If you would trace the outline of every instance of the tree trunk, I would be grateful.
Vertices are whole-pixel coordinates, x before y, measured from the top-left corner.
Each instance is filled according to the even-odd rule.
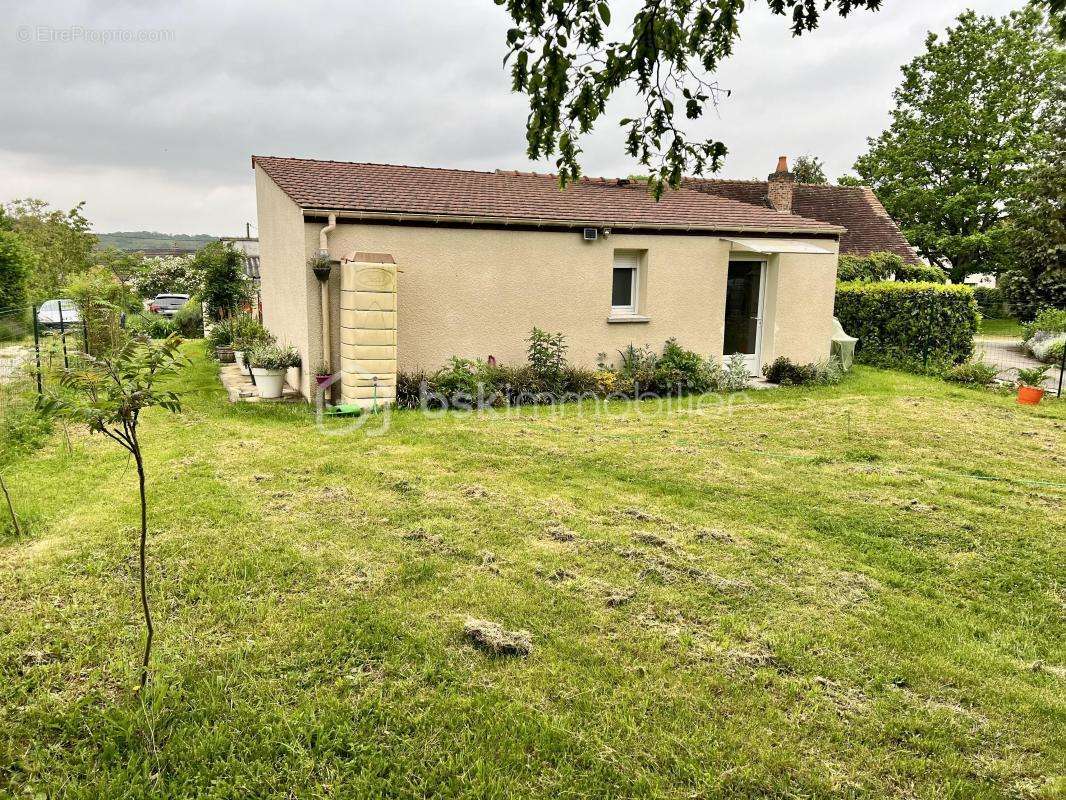
[[[144,691],[148,677],[148,668],[154,632],[148,600],[146,582],[147,507],[144,466],[138,442],[134,433],[133,438],[133,452],[138,472],[141,512],[141,523],[139,549],[140,587],[140,593],[143,612],[146,628],[146,638],[139,687],[138,691]]]

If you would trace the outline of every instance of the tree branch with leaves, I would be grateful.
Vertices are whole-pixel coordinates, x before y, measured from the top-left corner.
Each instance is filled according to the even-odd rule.
[[[607,0],[494,0],[506,6],[514,25],[507,33],[508,52],[504,64],[510,64],[513,89],[528,96],[530,110],[526,123],[528,157],[535,160],[557,154],[556,164],[562,186],[581,178],[580,139],[600,121],[614,92],[627,83],[634,83],[644,104],[640,116],[619,121],[627,130],[625,151],[650,170],[649,188],[658,199],[667,186],[679,187],[684,174],[719,170],[727,151],[725,143],[714,139],[691,141],[683,126],[702,117],[708,103],[715,104],[727,93],[712,78],[720,63],[731,55],[740,32],[739,19],[746,0],[643,0],[622,38],[608,40],[612,3]],[[796,37],[817,27],[822,13],[835,7],[841,17],[860,7],[876,12],[882,0],[766,0],[772,13],[791,16],[791,31]]]
[[[181,361],[179,350],[181,340],[175,334],[160,342],[154,342],[146,337],[133,337],[105,357],[85,356],[81,365],[62,371],[59,391],[41,397],[37,403],[40,410],[84,425],[93,433],[103,434],[129,452],[136,464],[140,503],[139,569],[140,596],[146,631],[145,645],[138,691],[143,690],[147,682],[154,631],[147,591],[147,555],[148,513],[145,466],[139,427],[144,409],[158,407],[177,414],[181,409],[179,397],[175,392],[159,387],[160,381],[175,372]]]

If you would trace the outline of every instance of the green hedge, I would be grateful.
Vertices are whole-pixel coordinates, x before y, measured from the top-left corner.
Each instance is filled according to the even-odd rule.
[[[938,371],[966,361],[973,354],[973,340],[979,322],[979,311],[972,289],[966,286],[922,283],[881,282],[875,283],[854,282],[837,284],[835,313],[846,332],[859,338],[855,356],[862,363],[919,371]]]
[[[1003,308],[1004,302],[1003,294],[1000,288],[984,286],[976,286],[972,288],[982,316],[990,318],[1002,318],[1004,310]]]

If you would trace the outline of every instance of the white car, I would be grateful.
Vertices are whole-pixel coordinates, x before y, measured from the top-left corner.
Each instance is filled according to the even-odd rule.
[[[73,300],[67,299],[52,299],[44,302],[39,308],[37,314],[38,324],[44,327],[52,328],[67,327],[81,322],[80,314]]]
[[[149,304],[149,311],[153,313],[160,314],[167,317],[171,317],[187,303],[190,299],[189,294],[173,293],[164,293],[156,296]]]

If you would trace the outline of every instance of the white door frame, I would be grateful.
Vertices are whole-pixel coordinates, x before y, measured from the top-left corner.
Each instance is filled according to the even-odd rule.
[[[756,262],[760,264],[758,298],[756,322],[755,352],[751,354],[744,354],[747,368],[750,375],[757,377],[761,375],[761,362],[763,338],[763,324],[765,316],[766,285],[768,268],[768,261],[765,257],[736,255],[731,255],[729,262]],[[731,354],[723,354],[727,359]]]

